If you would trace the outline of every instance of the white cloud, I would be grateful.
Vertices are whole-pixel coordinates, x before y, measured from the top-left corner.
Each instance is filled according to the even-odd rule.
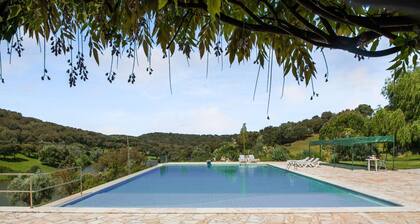
[[[219,108],[215,106],[209,106],[205,107],[181,110],[177,109],[170,112],[164,112],[153,115],[152,122],[149,123],[150,127],[148,128],[155,130],[168,131],[182,133],[195,133],[202,134],[215,133],[222,134],[235,132],[238,126],[236,121],[225,113]]]

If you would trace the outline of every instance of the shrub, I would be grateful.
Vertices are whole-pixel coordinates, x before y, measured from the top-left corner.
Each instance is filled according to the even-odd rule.
[[[235,141],[231,141],[224,144],[213,152],[213,156],[214,156],[216,160],[220,160],[223,157],[227,158],[231,160],[237,160],[239,156],[239,150],[238,146]]]
[[[32,188],[34,191],[50,186],[55,185],[50,175],[42,174],[38,172],[31,177],[27,176],[19,176],[15,178],[9,183],[8,188],[10,190],[30,190],[30,178],[32,178]],[[14,205],[30,205],[30,193],[10,193],[9,195],[11,203]],[[39,192],[33,193],[33,204],[39,204],[47,201],[51,199],[55,189],[51,188]]]
[[[30,173],[35,173],[42,170],[41,169],[39,166],[35,165],[32,166],[25,172]]]
[[[128,155],[127,149],[121,149],[119,150],[115,150],[109,151],[103,154],[93,166],[96,171],[105,173],[108,180],[111,180],[124,175],[128,173],[127,163],[127,159]],[[136,150],[130,150],[130,159],[131,171],[134,172],[143,169],[145,166],[146,157],[143,153]]]
[[[57,145],[45,145],[39,153],[39,158],[42,163],[48,165],[55,167],[59,167],[67,158],[69,156],[69,152],[65,148],[65,147]]]
[[[2,166],[0,166],[0,173],[13,173],[18,172],[8,167]]]
[[[276,145],[273,150],[272,153],[272,160],[277,161],[287,161],[285,160],[289,159],[289,154],[287,149],[281,146],[277,145]]]

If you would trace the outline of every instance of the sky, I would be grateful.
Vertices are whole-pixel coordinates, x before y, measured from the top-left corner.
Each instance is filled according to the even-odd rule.
[[[311,100],[312,90],[310,86],[298,85],[292,76],[288,75],[286,79],[283,99],[281,98],[283,73],[279,66],[274,66],[271,99],[268,121],[266,114],[267,101],[266,82],[267,71],[261,70],[255,100],[252,100],[258,66],[253,63],[254,58],[245,63],[229,65],[227,57],[224,58],[223,67],[214,54],[209,56],[209,73],[206,79],[206,57],[201,61],[196,51],[188,62],[180,52],[171,57],[172,82],[173,94],[170,93],[168,74],[168,59],[162,58],[161,50],[157,48],[153,49],[152,58],[153,75],[146,73],[146,58],[140,53],[139,65],[134,68],[137,78],[134,85],[126,83],[131,72],[132,62],[124,58],[119,60],[116,79],[111,85],[107,80],[105,74],[109,69],[111,58],[108,52],[101,56],[99,67],[93,59],[86,57],[87,66],[89,71],[89,80],[85,82],[78,80],[76,87],[69,88],[66,59],[48,54],[46,64],[51,80],[46,82],[41,80],[43,69],[43,55],[33,40],[25,37],[23,57],[19,58],[14,51],[10,65],[9,57],[6,53],[6,44],[3,40],[0,47],[5,84],[0,84],[0,108],[19,112],[24,115],[59,124],[107,134],[127,134],[135,136],[152,132],[165,132],[199,134],[227,134],[238,133],[243,123],[247,124],[248,130],[256,131],[270,125],[276,126],[288,121],[297,121],[319,115],[325,111],[338,112],[348,108],[354,108],[363,103],[368,104],[375,108],[386,105],[388,101],[380,94],[386,78],[391,74],[386,70],[392,57],[372,58],[359,61],[350,53],[339,50],[324,50],[329,66],[329,81],[325,82],[323,76],[327,71],[321,55],[318,51],[313,54],[318,72],[318,79],[314,81],[315,91],[320,95]]]

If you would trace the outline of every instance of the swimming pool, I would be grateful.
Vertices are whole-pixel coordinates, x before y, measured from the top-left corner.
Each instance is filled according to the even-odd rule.
[[[396,204],[346,189],[269,165],[213,165],[209,167],[202,165],[164,165],[114,185],[72,201],[62,206],[65,207],[95,207],[172,208],[182,207],[207,208],[219,207],[224,208],[293,207],[371,207],[396,206]]]

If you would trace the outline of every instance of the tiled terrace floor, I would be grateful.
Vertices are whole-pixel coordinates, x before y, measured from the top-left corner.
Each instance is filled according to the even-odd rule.
[[[319,168],[302,168],[294,171],[313,177],[376,196],[405,205],[400,209],[385,211],[379,211],[359,209],[351,210],[330,208],[316,209],[310,211],[303,209],[269,209],[265,211],[248,209],[214,210],[201,209],[198,214],[196,210],[182,209],[178,210],[181,214],[174,214],[177,210],[171,210],[167,212],[161,210],[145,209],[96,210],[82,209],[65,210],[65,208],[43,208],[28,209],[0,208],[0,223],[17,223],[21,224],[28,223],[52,223],[56,224],[65,223],[242,223],[314,223],[329,223],[333,224],[348,223],[359,223],[396,224],[401,223],[420,224],[420,172],[392,171],[369,172],[364,170],[357,170],[353,171],[345,169],[323,166]],[[270,163],[275,166],[284,167],[284,163]]]

